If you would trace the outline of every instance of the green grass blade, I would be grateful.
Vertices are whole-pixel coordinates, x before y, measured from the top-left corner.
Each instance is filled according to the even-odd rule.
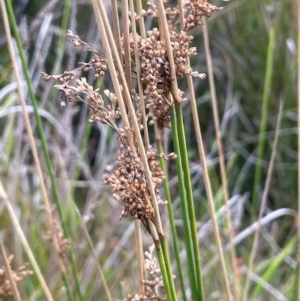
[[[295,245],[297,241],[297,237],[295,235],[282,250],[272,261],[267,270],[263,273],[261,277],[264,281],[268,282],[272,277],[272,276],[276,276],[278,270],[280,265],[284,260],[288,254],[289,254],[295,249]],[[261,285],[257,284],[254,289],[252,295],[253,298],[256,298],[260,294],[263,289]]]
[[[258,208],[259,189],[262,175],[262,167],[260,162],[263,158],[265,146],[266,127],[267,125],[268,111],[270,96],[272,75],[273,65],[273,61],[275,49],[275,44],[276,32],[275,28],[271,28],[269,33],[269,37],[268,48],[266,69],[264,85],[262,110],[261,115],[261,120],[260,124],[259,137],[257,159],[257,163],[255,169],[255,174],[253,190],[252,198],[253,214]]]

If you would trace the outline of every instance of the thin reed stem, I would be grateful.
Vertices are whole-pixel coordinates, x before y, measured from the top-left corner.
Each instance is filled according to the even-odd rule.
[[[174,61],[173,52],[171,44],[168,26],[165,11],[163,0],[157,0],[157,10],[159,21],[160,24],[162,28],[161,27],[162,36],[164,39],[165,44],[167,53],[170,70],[171,82],[171,92],[175,103],[179,103],[182,101],[180,96],[179,95],[178,91],[179,91],[177,82],[176,78],[176,74]]]
[[[172,234],[174,252],[177,265],[178,275],[180,283],[182,294],[182,300],[187,301],[187,299],[185,289],[185,283],[184,279],[182,266],[180,258],[180,252],[179,247],[178,236],[175,224],[174,214],[173,210],[172,201],[169,184],[168,173],[165,162],[164,158],[160,158],[160,165],[162,169],[165,173],[164,189],[165,197],[167,201],[168,210],[170,226]],[[157,148],[158,146],[158,151],[159,153],[163,153],[163,149],[162,144],[160,140],[156,140]]]
[[[213,70],[211,52],[210,54],[209,38],[206,19],[204,17],[203,21],[204,23],[203,27],[203,32],[207,65],[208,69],[208,76],[212,102],[214,124],[215,128],[218,151],[220,166],[220,170],[222,185],[224,196],[224,200],[226,211],[227,226],[227,230],[229,235],[230,250],[232,269],[232,276],[234,284],[234,292],[237,300],[241,299],[240,298],[240,287],[239,278],[234,274],[237,269],[238,265],[237,264],[236,251],[235,247],[233,243],[234,235],[232,224],[231,210],[229,204],[229,198],[228,185],[226,171],[224,154],[222,140],[221,136],[219,116],[217,103],[217,99],[214,78]],[[191,80],[192,81],[191,77],[187,77]],[[189,91],[193,94],[192,90]]]
[[[169,281],[170,278],[169,277],[168,272],[166,268],[164,253],[163,254],[162,246],[160,242],[155,242],[155,247],[159,263],[160,268],[163,279],[164,285],[166,292],[167,296],[167,300],[171,301],[175,301],[177,300],[176,295],[174,284],[172,285]]]
[[[227,300],[232,300],[231,293],[231,289],[229,283],[224,257],[221,241],[219,230],[216,218],[215,209],[211,186],[209,177],[208,170],[205,158],[206,158],[200,129],[200,125],[198,119],[194,118],[196,132],[198,131],[200,142],[198,145],[198,149],[200,157],[203,173],[204,182],[207,196],[210,214],[212,221],[219,258],[220,262],[224,285],[226,293]],[[186,148],[185,139],[182,116],[181,108],[179,105],[175,105],[176,112],[178,133],[180,138],[180,145],[183,158],[183,163],[185,183],[186,189],[191,190],[191,182],[186,179],[188,178],[190,179],[189,167]],[[194,215],[193,210],[191,206],[193,206],[193,198],[192,191],[187,192],[187,199],[189,206],[189,214]],[[192,233],[192,241],[196,235],[196,242],[198,241],[197,236],[194,229]],[[202,277],[201,274],[198,274],[201,279],[197,281],[202,281]],[[195,241],[194,244],[194,250],[196,250]],[[199,259],[199,256],[194,256]]]
[[[198,276],[196,270],[196,261],[191,230],[189,212],[187,199],[184,179],[184,175],[182,167],[182,159],[179,140],[178,136],[177,119],[174,105],[171,108],[171,119],[172,131],[173,143],[175,151],[177,155],[176,163],[177,169],[179,189],[180,196],[181,200],[180,204],[182,209],[184,228],[185,236],[184,234],[187,257],[188,273],[190,285],[193,300],[204,300],[204,290],[198,290]],[[199,240],[197,238],[196,242]],[[202,277],[199,278],[202,280]]]
[[[129,32],[129,19],[128,0],[121,0],[122,10],[122,14],[123,34],[123,40],[124,38],[123,44],[124,54],[125,72],[125,76],[127,83],[128,89],[130,90],[132,86],[131,75],[131,57],[130,53]],[[134,23],[134,18],[133,21]]]
[[[281,101],[280,105],[278,117],[276,126],[274,143],[273,144],[271,158],[268,171],[265,187],[263,194],[262,201],[257,222],[258,222],[258,226],[255,231],[248,265],[248,270],[245,283],[243,297],[243,301],[250,300],[248,295],[250,286],[251,274],[253,271],[253,265],[257,249],[260,230],[260,222],[266,207],[267,198],[269,191],[274,164],[276,155],[276,151],[278,140],[281,121],[282,111],[283,105]]]
[[[7,274],[10,284],[12,293],[15,300],[16,301],[21,301],[21,298],[15,281],[9,264],[8,259],[6,255],[4,247],[1,241],[0,244],[0,251],[4,264],[5,269],[5,273]]]
[[[134,44],[134,49],[136,61],[135,62],[136,66],[137,78],[138,88],[140,103],[140,108],[142,115],[143,123],[144,141],[146,149],[148,149],[150,145],[147,120],[148,120],[145,109],[146,108],[145,103],[145,99],[143,93],[143,89],[141,81],[141,67],[140,62],[138,56],[138,47],[136,38],[137,36],[136,25],[135,20],[134,7],[133,0],[130,0],[131,22],[132,32],[132,36]],[[144,23],[142,21],[141,26],[144,26]],[[139,19],[143,20],[143,17]]]
[[[119,20],[117,4],[118,2],[114,0],[111,0],[111,8],[112,16],[113,32],[115,39],[116,45],[118,52],[119,57],[122,62],[123,57],[122,55],[121,40],[120,31]]]

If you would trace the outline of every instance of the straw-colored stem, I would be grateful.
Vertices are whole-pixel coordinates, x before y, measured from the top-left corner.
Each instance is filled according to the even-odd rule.
[[[139,24],[141,37],[144,39],[146,38],[146,32],[144,22],[144,18],[140,18],[138,22]],[[137,11],[139,14],[142,10],[142,5],[141,0],[136,0],[137,7]]]
[[[130,90],[132,86],[131,81],[131,58],[130,53],[129,32],[129,21],[128,0],[121,0],[122,10],[122,14],[123,34],[123,39],[124,39],[123,43],[124,55],[125,71],[125,75],[128,89]],[[134,23],[134,18],[133,21]]]
[[[3,244],[0,241],[0,251],[4,264],[6,274],[7,274],[11,289],[15,301],[21,301],[21,298],[15,281],[8,261]]]
[[[170,35],[167,22],[165,10],[163,0],[157,0],[157,11],[159,20],[160,28],[165,43],[168,59],[170,69],[171,81],[171,92],[175,103],[179,103],[182,101],[180,96],[179,95],[178,91],[179,91],[176,78],[176,74],[174,61],[173,52],[170,39]]]
[[[271,158],[268,171],[267,176],[265,187],[263,194],[262,201],[257,222],[258,222],[258,226],[255,231],[254,238],[252,246],[248,265],[247,266],[248,270],[245,283],[243,297],[243,301],[249,300],[249,296],[248,296],[251,278],[250,277],[253,271],[253,266],[254,260],[256,253],[258,242],[260,230],[260,222],[264,212],[266,204],[269,191],[274,164],[276,155],[276,151],[278,140],[281,121],[282,109],[283,106],[281,102],[280,105],[278,117],[276,127],[274,143],[273,144]]]
[[[143,247],[142,238],[141,227],[141,223],[140,221],[136,219],[134,222],[135,224],[135,235],[136,251],[138,266],[139,286],[139,288],[140,294],[145,295],[145,287],[142,282],[145,278],[144,258]]]
[[[134,7],[133,0],[130,0],[131,22],[132,32],[132,36],[134,43],[135,60],[137,76],[138,90],[140,101],[140,108],[142,115],[144,131],[144,140],[146,149],[148,149],[150,145],[149,138],[148,128],[147,123],[148,118],[147,117],[145,109],[145,101],[143,93],[143,89],[141,81],[141,67],[138,55],[138,47],[136,38],[137,36],[136,26],[134,12]],[[139,18],[142,19],[144,18]],[[144,24],[143,22],[142,25]]]
[[[226,211],[227,225],[229,237],[229,243],[231,247],[230,249],[232,268],[233,271],[232,276],[234,284],[234,290],[237,301],[240,299],[240,287],[239,278],[235,275],[235,271],[237,271],[237,265],[236,250],[234,244],[233,245],[234,234],[232,226],[231,210],[229,204],[229,198],[228,185],[226,171],[224,154],[222,141],[221,136],[219,117],[218,111],[217,100],[214,78],[213,70],[211,52],[210,54],[209,38],[206,19],[204,18],[203,32],[207,65],[208,69],[208,76],[212,102],[214,124],[216,133],[216,138],[217,142],[219,159],[220,165],[220,171],[223,191]],[[194,95],[193,91],[193,87],[191,87],[190,91]],[[190,75],[187,79],[192,82]]]
[[[259,137],[257,157],[257,163],[255,168],[254,187],[253,186],[252,201],[253,210],[252,215],[254,219],[256,210],[258,210],[259,188],[261,183],[262,173],[262,167],[260,162],[263,158],[265,145],[265,141],[267,121],[270,96],[272,75],[273,65],[273,61],[275,50],[275,45],[276,31],[275,27],[271,27],[269,32],[268,47],[266,69],[263,96],[262,102],[261,123],[260,121]]]
[[[114,0],[111,0],[111,8],[112,16],[113,32],[115,39],[116,45],[118,52],[119,57],[122,63],[122,58],[123,58],[122,54],[121,41],[120,31],[119,20],[117,4],[118,2]]]
[[[22,229],[11,205],[7,195],[3,188],[1,181],[0,184],[0,197],[4,203],[9,213],[12,223],[17,234],[21,242],[28,257],[32,267],[36,275],[48,301],[54,301],[50,291],[44,278],[37,263],[34,255],[29,245],[25,235]]]
[[[155,225],[158,233],[163,236],[163,232],[154,186],[152,181],[152,177],[143,143],[139,129],[139,126],[135,115],[135,111],[133,106],[128,88],[126,85],[125,77],[122,71],[122,66],[117,54],[117,50],[115,45],[114,40],[105,11],[102,1],[98,0],[92,0],[98,26],[103,42],[103,47],[105,43],[107,59],[119,103],[120,109],[127,134],[130,134],[130,125],[125,126],[126,118],[128,122],[127,115],[122,112],[126,107],[123,103],[123,99],[118,91],[120,87],[114,66],[111,52],[113,53],[118,71],[119,78],[124,89],[125,101],[128,109],[128,113],[132,120],[132,125],[135,136],[137,140],[139,151],[144,168],[146,179],[150,194],[152,204],[155,214]],[[153,232],[154,240],[160,240]]]
[[[144,130],[144,138],[146,149],[148,149],[149,145],[149,139],[147,123],[147,119],[145,111],[145,105],[142,86],[140,79],[141,77],[141,69],[139,60],[138,55],[138,49],[136,37],[137,36],[136,32],[136,28],[134,12],[134,7],[133,0],[130,0],[131,23],[133,42],[134,40],[134,48],[136,60],[137,81],[138,83],[138,91],[140,99],[140,109],[142,113],[143,122]],[[135,230],[136,246],[138,262],[138,269],[139,281],[140,293],[144,295],[145,293],[145,287],[142,282],[143,279],[145,279],[144,256],[142,239],[140,225],[140,221],[136,220],[135,223]]]

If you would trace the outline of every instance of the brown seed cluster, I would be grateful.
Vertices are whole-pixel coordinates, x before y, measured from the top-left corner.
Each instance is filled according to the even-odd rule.
[[[123,301],[141,301],[148,300],[165,301],[168,299],[165,295],[165,290],[162,278],[161,273],[157,260],[153,254],[154,246],[149,247],[149,252],[145,251],[145,268],[149,275],[150,279],[141,281],[145,286],[145,295],[139,294],[131,294],[126,297]]]
[[[54,220],[53,228],[54,226],[54,228],[52,232],[50,231],[49,230],[45,236],[44,235],[45,240],[50,241],[50,242],[53,241],[53,234],[56,235],[57,240],[58,242],[58,246],[59,250],[57,250],[57,251],[63,260],[66,262],[67,257],[69,249],[70,249],[70,244],[69,240],[65,238],[64,234],[59,222],[56,220]]]
[[[86,79],[84,77],[80,79],[76,79],[74,85],[64,84],[55,86],[61,93],[63,98],[61,99],[66,99],[70,102],[74,102],[78,101],[81,102],[85,102],[90,109],[92,115],[89,120],[90,123],[95,123],[93,122],[99,121],[104,124],[107,124],[117,130],[117,127],[115,123],[116,119],[120,118],[120,112],[116,109],[117,103],[117,99],[115,95],[107,90],[103,91],[111,101],[111,104],[105,105],[101,95],[95,90],[94,90],[92,86],[87,83]]]
[[[148,231],[148,226],[147,219],[154,220],[155,214],[152,206],[150,194],[148,188],[143,165],[139,156],[132,152],[129,146],[127,145],[124,131],[120,131],[119,142],[120,154],[118,157],[115,170],[111,176],[105,178],[105,183],[111,187],[113,194],[113,196],[116,200],[120,200],[123,204],[123,209],[120,218],[130,215],[142,221]],[[156,159],[156,152],[151,146],[146,153],[150,170],[152,174],[152,178],[156,192],[157,198],[159,203],[163,203],[159,196],[158,186],[166,179],[164,173],[160,168],[159,164]]]
[[[155,28],[148,32],[148,38],[143,39],[139,36],[137,37],[138,49],[138,54],[141,64],[142,71],[141,80],[146,84],[146,88],[144,92],[148,97],[147,106],[150,110],[150,113],[161,128],[170,126],[170,118],[169,113],[172,102],[169,97],[171,82],[170,68],[165,44],[160,39],[160,34],[159,29]],[[192,70],[188,64],[188,58],[191,56],[196,55],[196,47],[189,47],[190,42],[192,41],[193,37],[188,35],[184,32],[179,33],[172,31],[170,34],[171,44],[173,52],[176,74],[178,78],[188,75],[197,76],[203,79],[204,75]],[[133,47],[134,49],[133,39],[131,39],[131,49],[133,55]]]
[[[186,20],[184,30],[187,31],[192,29],[196,27],[197,26],[203,26],[203,22],[202,18],[203,16],[210,17],[210,16],[212,12],[221,10],[223,8],[215,6],[206,1],[202,0],[191,0],[190,3],[191,6],[189,14]]]
[[[103,55],[97,51],[97,50],[90,46],[85,42],[80,39],[79,36],[75,35],[69,29],[68,35],[72,40],[73,45],[76,47],[83,44],[85,51],[89,51],[93,53],[92,59],[87,63],[81,63],[80,62],[81,66],[75,69],[70,71],[66,71],[62,74],[58,75],[49,75],[41,71],[41,73],[46,81],[51,79],[60,83],[61,85],[68,86],[70,81],[75,78],[78,73],[82,71],[88,71],[94,68],[95,72],[94,79],[95,80],[104,75],[107,69],[107,62]],[[62,101],[61,105],[65,105],[64,101]]]
[[[26,264],[20,266],[15,272],[12,268],[12,262],[14,257],[15,256],[11,255],[8,258],[8,263],[10,267],[12,275],[14,280],[17,284],[23,281],[25,277],[29,276],[29,275],[33,274],[33,272],[29,270],[27,270],[27,268]],[[0,298],[3,298],[8,296],[12,296],[12,290],[10,282],[8,278],[7,273],[4,267],[3,266],[0,270]]]

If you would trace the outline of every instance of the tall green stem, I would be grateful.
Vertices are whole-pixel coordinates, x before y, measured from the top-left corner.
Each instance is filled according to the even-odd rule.
[[[273,61],[275,49],[274,47],[275,43],[276,31],[274,27],[272,27],[269,32],[268,50],[267,57],[267,61],[265,78],[263,96],[263,102],[262,107],[260,128],[259,133],[259,137],[257,157],[257,163],[255,169],[255,174],[253,191],[252,196],[253,214],[253,218],[258,206],[259,193],[259,189],[261,181],[262,173],[262,167],[261,163],[260,163],[263,159],[265,144],[266,129],[267,123],[268,111],[270,95],[272,74],[273,66]]]
[[[163,158],[160,158],[160,164],[162,169],[165,173],[166,179],[165,177],[164,186],[165,197],[167,201],[167,202],[170,226],[172,234],[174,252],[177,265],[179,279],[181,287],[182,293],[182,300],[187,301],[187,299],[185,291],[185,285],[183,276],[183,272],[180,257],[180,253],[178,239],[177,231],[176,229],[174,215],[170,190],[169,183],[168,175],[165,162]],[[158,151],[159,153],[163,153],[163,148],[160,140],[158,140],[157,143]]]
[[[183,217],[183,221],[185,234],[185,243],[187,255],[187,259],[188,273],[191,291],[193,300],[204,300],[204,289],[203,289],[201,273],[197,274],[196,265],[200,265],[199,257],[196,257],[194,253],[194,242],[197,243],[198,239],[193,241],[192,231],[190,225],[190,220],[188,204],[185,183],[184,177],[186,176],[183,172],[182,154],[181,153],[180,145],[183,141],[179,141],[178,127],[177,122],[178,124],[176,113],[174,105],[171,109],[172,132],[174,148],[177,155],[176,163],[177,167],[178,179],[179,187],[179,191],[181,199],[181,204]],[[199,286],[199,280],[201,284]]]
[[[188,159],[188,154],[186,144],[184,129],[182,114],[181,106],[179,104],[175,104],[175,108],[177,123],[178,138],[179,140],[180,152],[182,159],[182,165],[184,176],[184,184],[186,191],[189,220],[191,231],[191,238],[192,242],[195,261],[195,266],[197,285],[198,292],[204,300],[204,294],[200,261],[200,255],[198,243],[194,205],[193,194],[190,175],[190,171]]]

